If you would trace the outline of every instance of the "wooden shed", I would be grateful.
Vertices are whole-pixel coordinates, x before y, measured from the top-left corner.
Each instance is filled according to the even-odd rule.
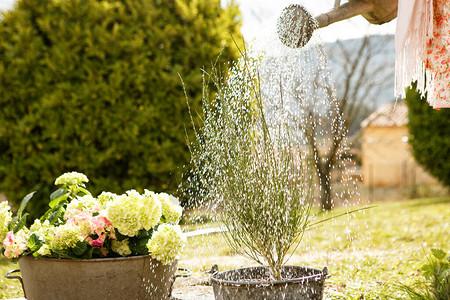
[[[408,186],[419,184],[438,184],[438,182],[420,167],[415,161],[411,153],[411,148],[408,142],[409,136],[409,132],[407,127],[408,119],[408,112],[406,104],[400,101],[396,103],[388,103],[383,105],[361,123],[362,131],[362,158],[363,180],[364,184],[368,186],[393,186],[397,187]]]

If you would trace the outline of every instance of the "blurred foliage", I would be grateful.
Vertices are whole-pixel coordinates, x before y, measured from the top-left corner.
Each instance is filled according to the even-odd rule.
[[[417,281],[412,285],[401,284],[398,286],[400,291],[404,293],[402,296],[393,296],[394,299],[405,299],[405,294],[407,299],[416,300],[446,300],[450,299],[450,256],[447,257],[446,252],[440,249],[431,249],[432,256],[427,257],[428,262],[422,265],[421,269],[423,277]]]
[[[417,162],[423,166],[427,171],[446,186],[450,186],[450,162],[448,158],[450,151],[450,109],[435,110],[428,104],[425,98],[421,97],[419,93],[415,90],[415,84],[412,89],[408,89],[406,93],[406,102],[408,109],[409,124],[408,125],[411,137],[409,141],[412,147],[412,152]]]
[[[232,36],[238,41],[242,40],[240,32],[240,13],[233,1],[225,7],[217,0],[51,0],[47,1],[19,0],[13,9],[0,16],[0,190],[14,203],[33,190],[39,190],[38,198],[43,199],[53,188],[52,179],[67,171],[79,171],[96,180],[90,183],[95,194],[103,190],[122,192],[130,188],[173,192],[177,187],[182,168],[190,159],[185,140],[186,132],[191,135],[192,127],[180,76],[184,82],[192,111],[201,112],[202,68],[217,61],[221,64],[238,56],[238,50],[232,40]],[[36,216],[45,209],[48,200],[36,201],[31,203],[32,216]]]

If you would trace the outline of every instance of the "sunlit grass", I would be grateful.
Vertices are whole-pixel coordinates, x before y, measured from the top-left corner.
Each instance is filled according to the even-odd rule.
[[[331,276],[326,282],[326,298],[331,299],[386,299],[384,295],[394,293],[394,284],[400,282],[411,282],[420,275],[419,266],[426,260],[425,253],[429,253],[429,248],[440,248],[448,252],[450,243],[450,197],[428,199],[420,199],[409,201],[383,202],[370,209],[356,213],[350,217],[345,216],[334,219],[313,230],[310,230],[293,256],[289,263],[320,268],[327,267]],[[198,274],[210,269],[213,264],[217,264],[221,270],[251,265],[252,262],[232,253],[221,233],[204,236],[190,237],[179,263],[179,267],[188,267]],[[0,298],[5,299],[23,296],[18,280],[4,280],[4,273],[9,270],[18,268],[18,264],[13,264],[4,259],[0,259],[0,270],[2,274],[0,282]],[[189,231],[207,227],[217,227],[218,223],[184,225],[184,230]],[[340,208],[322,218],[343,213],[347,209]]]
[[[8,260],[2,256],[0,256],[0,299],[7,299],[14,298],[23,297],[23,294],[20,282],[17,280],[9,280],[5,278],[6,272],[19,268],[19,265],[12,263]]]
[[[420,275],[419,267],[425,260],[425,253],[431,248],[440,248],[448,251],[450,243],[450,197],[428,199],[420,199],[409,201],[383,202],[369,209],[352,214],[343,216],[321,224],[321,226],[309,231],[288,264],[303,265],[320,268],[327,267],[331,276],[327,281],[326,294],[329,299],[385,299],[385,295],[394,293],[394,284],[400,282],[410,282]],[[192,268],[194,272],[201,272],[210,269],[213,264],[218,264],[220,271],[252,264],[251,260],[246,260],[230,252],[224,238],[219,234],[209,236],[190,238],[179,265]],[[317,221],[344,213],[349,209],[340,208],[327,215],[318,217]]]

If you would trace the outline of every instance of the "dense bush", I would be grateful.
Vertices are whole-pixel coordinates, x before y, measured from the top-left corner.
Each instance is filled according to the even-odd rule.
[[[0,17],[0,191],[14,202],[34,189],[46,194],[53,189],[52,179],[67,171],[79,171],[96,180],[91,183],[94,191],[107,190],[122,192],[130,188],[174,191],[182,166],[190,160],[185,141],[185,126],[188,133],[192,130],[179,74],[184,80],[192,109],[199,112],[202,88],[202,67],[211,65],[221,53],[219,63],[236,57],[238,52],[232,41],[230,32],[239,40],[240,15],[237,6],[231,4],[224,8],[218,0],[51,0],[45,1],[19,0],[13,9]],[[42,203],[34,203],[35,214],[43,210],[46,200]]]
[[[406,102],[408,107],[409,129],[411,135],[410,142],[413,154],[417,162],[423,166],[429,172],[446,186],[450,186],[450,163],[449,159],[450,147],[450,109],[435,110],[427,103],[426,99],[420,97],[419,93],[412,89],[408,89],[406,95]]]

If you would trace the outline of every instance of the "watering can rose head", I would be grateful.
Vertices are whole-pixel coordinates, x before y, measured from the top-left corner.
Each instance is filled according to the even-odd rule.
[[[142,194],[132,189],[121,195],[108,192],[103,192],[95,199],[83,184],[89,180],[83,173],[71,172],[62,175],[56,179],[55,184],[61,187],[50,195],[50,208],[40,219],[36,219],[30,227],[26,227],[27,214],[23,214],[25,207],[34,194],[26,195],[14,217],[6,201],[0,203],[0,253],[11,259],[17,259],[26,255],[31,255],[37,258],[44,257],[83,259],[137,255],[149,255],[165,264],[169,264],[179,257],[186,240],[178,224],[182,214],[182,209],[177,198],[165,193],[156,193],[147,190]]]

